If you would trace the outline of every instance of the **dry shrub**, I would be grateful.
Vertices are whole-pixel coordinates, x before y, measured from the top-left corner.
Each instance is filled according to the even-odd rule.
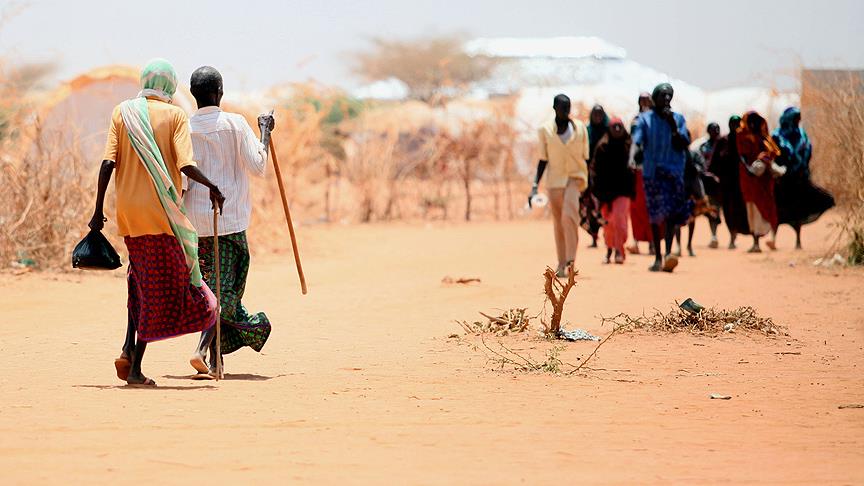
[[[28,94],[37,87],[51,70],[52,66],[26,64],[11,66],[0,59],[0,186],[3,192],[4,201],[0,208],[0,269],[12,264],[53,268],[67,267],[72,248],[83,235],[82,229],[87,221],[87,209],[92,202],[92,192],[87,190],[95,181],[95,174],[82,158],[78,149],[77,137],[72,136],[72,142],[53,140],[45,134],[28,101]]]
[[[785,329],[775,324],[771,318],[762,317],[751,307],[742,307],[732,310],[706,308],[695,314],[677,307],[666,313],[656,310],[651,314],[644,314],[640,316],[631,316],[624,313],[611,317],[601,317],[602,324],[611,323],[615,331],[631,332],[637,330],[659,333],[671,333],[686,332],[699,335],[715,336],[725,333],[741,331],[745,332],[756,332],[768,335],[785,335]]]
[[[534,317],[527,315],[527,308],[514,308],[503,312],[502,314],[496,317],[481,312],[480,314],[486,319],[482,321],[475,321],[470,323],[466,321],[455,321],[469,334],[485,334],[490,333],[499,336],[505,336],[509,334],[525,332],[529,328],[530,322]]]
[[[69,265],[71,250],[84,233],[93,202],[95,175],[92,165],[83,160],[75,146],[58,152],[55,147],[63,145],[42,142],[41,130],[37,122],[34,132],[37,140],[20,160],[0,161],[0,187],[4,187],[4,204],[0,205],[0,226],[2,233],[0,244],[0,256],[3,266],[13,263],[33,265],[43,268],[63,268]]]
[[[394,78],[401,80],[408,88],[413,98],[425,101],[434,101],[462,93],[471,83],[487,78],[495,64],[493,59],[482,57],[473,57],[466,54],[463,49],[464,40],[459,36],[444,36],[407,40],[387,40],[379,38],[371,38],[371,49],[355,54],[354,72],[369,80],[383,80]]]
[[[814,156],[812,166],[814,179],[829,190],[835,197],[841,216],[838,220],[838,245],[851,264],[864,264],[864,73],[851,71],[805,71],[802,80],[802,119],[814,144]]]

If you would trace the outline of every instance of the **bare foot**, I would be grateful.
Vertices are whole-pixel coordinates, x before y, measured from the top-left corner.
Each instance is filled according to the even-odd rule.
[[[663,272],[672,273],[677,266],[679,262],[677,256],[673,255],[669,255],[666,259],[662,267]]]
[[[190,364],[194,369],[200,373],[208,373],[209,371],[208,367],[205,362],[204,357],[197,354],[190,358]]]
[[[633,245],[626,248],[626,250],[630,253],[636,255],[640,255],[640,251],[637,243]]]
[[[118,378],[123,381],[126,381],[129,375],[131,368],[131,362],[129,358],[125,353],[121,353],[120,357],[116,358],[114,361],[116,373]]]

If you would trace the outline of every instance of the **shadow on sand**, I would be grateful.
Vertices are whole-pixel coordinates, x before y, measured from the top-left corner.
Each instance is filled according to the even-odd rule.
[[[179,390],[184,391],[188,390],[211,389],[215,389],[219,387],[211,385],[183,386],[166,386],[158,385],[158,381],[156,386],[128,385],[130,384],[120,385],[72,385],[73,387],[80,388],[111,389],[129,390],[144,389],[169,390]]]
[[[225,373],[223,380],[250,381],[266,381],[277,378],[286,376],[288,375],[282,374],[274,376],[270,376],[242,373]],[[163,378],[174,380],[193,380],[194,375],[165,375]]]

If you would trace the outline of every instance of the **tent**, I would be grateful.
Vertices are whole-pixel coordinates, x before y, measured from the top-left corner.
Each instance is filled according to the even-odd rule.
[[[42,154],[53,157],[73,155],[98,163],[107,138],[107,131],[113,108],[123,100],[134,97],[140,90],[140,69],[130,66],[114,65],[94,69],[64,83],[41,100],[37,100],[37,108],[29,128],[33,142],[29,149],[31,154]],[[174,102],[190,115],[195,109],[194,100],[186,88],[181,86],[174,97]]]

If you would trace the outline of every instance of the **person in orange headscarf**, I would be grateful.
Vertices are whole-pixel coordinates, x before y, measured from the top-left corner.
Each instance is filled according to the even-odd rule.
[[[778,218],[774,190],[774,178],[782,175],[783,169],[774,162],[781,152],[779,148],[770,136],[766,120],[753,110],[744,115],[736,137],[736,143],[741,162],[740,170],[740,185],[747,212],[748,223],[754,239],[753,246],[748,250],[751,254],[761,252],[759,241],[760,237],[770,234],[771,238],[766,245],[771,249],[777,249],[774,240],[778,223]]]

